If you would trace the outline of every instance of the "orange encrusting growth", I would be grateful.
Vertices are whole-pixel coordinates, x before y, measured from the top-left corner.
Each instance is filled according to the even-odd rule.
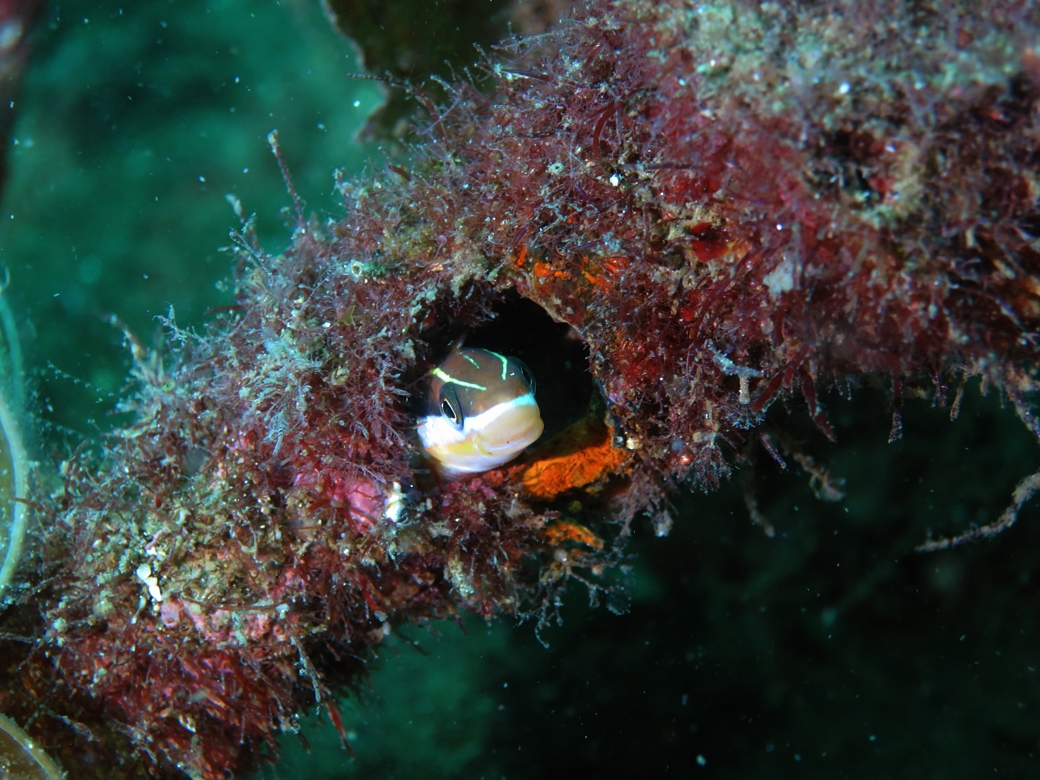
[[[601,420],[589,416],[575,423],[552,439],[545,447],[545,454],[528,467],[522,475],[524,489],[529,496],[536,499],[548,501],[569,490],[585,487],[606,477],[619,473],[629,461],[631,453],[613,446],[613,429]]]
[[[576,542],[598,550],[604,548],[604,541],[587,527],[574,522],[559,520],[548,525],[542,532],[543,538],[552,546],[558,546],[568,541]]]

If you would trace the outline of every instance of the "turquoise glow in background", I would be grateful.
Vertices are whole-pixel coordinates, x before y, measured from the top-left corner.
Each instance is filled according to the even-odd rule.
[[[246,213],[257,213],[259,233],[273,252],[289,239],[280,212],[289,200],[265,136],[276,128],[296,186],[314,213],[339,213],[332,191],[334,167],[358,171],[371,151],[355,142],[354,133],[380,99],[376,85],[346,77],[358,69],[354,47],[329,27],[318,3],[303,0],[279,3],[220,0],[204,3],[161,2],[145,3],[90,2],[52,3],[36,31],[33,57],[24,82],[0,224],[0,258],[11,272],[13,298],[36,327],[25,341],[35,363],[45,421],[88,435],[111,424],[103,418],[124,380],[128,361],[121,334],[99,318],[114,312],[147,343],[172,306],[181,325],[202,324],[207,309],[232,302],[216,285],[230,276],[230,255],[220,252],[237,221],[224,195],[237,195]]]

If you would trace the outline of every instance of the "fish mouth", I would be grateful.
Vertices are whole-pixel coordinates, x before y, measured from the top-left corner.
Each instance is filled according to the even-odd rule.
[[[544,429],[537,405],[533,404],[509,408],[499,415],[480,433],[479,449],[487,456],[496,458],[503,462],[516,455],[539,438]]]

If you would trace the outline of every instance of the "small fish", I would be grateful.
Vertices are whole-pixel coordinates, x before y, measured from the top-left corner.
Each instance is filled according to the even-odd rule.
[[[423,449],[443,474],[449,477],[494,469],[514,458],[541,435],[544,427],[535,398],[535,380],[529,369],[520,360],[483,349],[457,348],[437,367],[431,371],[423,409],[418,420],[418,433]]]

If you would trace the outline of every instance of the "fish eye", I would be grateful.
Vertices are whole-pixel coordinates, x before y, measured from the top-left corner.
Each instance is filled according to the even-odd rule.
[[[442,390],[439,401],[439,407],[442,417],[449,421],[456,428],[461,429],[463,424],[463,416],[461,406],[453,389],[449,386]]]
[[[534,393],[536,388],[536,382],[533,374],[526,364],[522,361],[516,358],[511,358],[523,379],[529,385],[531,393]]]
[[[453,423],[458,423],[458,415],[454,407],[448,399],[442,399],[441,404],[441,414]]]

